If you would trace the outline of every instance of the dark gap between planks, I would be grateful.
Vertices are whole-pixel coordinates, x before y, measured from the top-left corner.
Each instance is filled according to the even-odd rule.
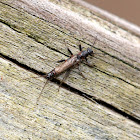
[[[97,99],[93,96],[87,94],[77,89],[70,86],[65,83],[62,83],[61,87],[62,87],[80,96],[85,98],[94,103],[96,103],[105,107],[125,117],[134,122],[138,124],[140,124],[140,120],[139,120],[136,118],[120,110],[114,106],[110,104],[105,102],[102,100]],[[3,53],[0,53],[0,57],[9,61],[26,70],[41,76],[45,75],[47,73],[40,72],[26,65],[21,63],[14,59],[2,54]],[[60,80],[59,80],[55,78],[52,80],[50,81],[52,82],[59,85],[60,84]]]
[[[105,52],[102,50],[96,47],[93,47],[96,49],[102,52],[106,55],[108,55],[115,59],[116,59],[133,68],[138,70],[139,72],[140,70],[139,68],[132,65],[126,62],[121,59],[106,52]],[[135,88],[139,88],[140,90],[140,87],[137,86],[132,84],[133,83],[128,83],[130,82],[126,81],[123,79],[119,77],[117,77],[113,75],[111,75],[107,73],[96,68],[94,69],[96,69],[103,73],[104,73],[112,77],[118,78],[118,79],[123,81],[135,87]],[[1,20],[0,21],[1,22],[4,24],[5,24],[15,31],[19,33],[21,33],[21,32],[15,29],[13,29],[15,28],[11,26],[13,25],[8,24],[8,22]],[[39,41],[34,37],[30,35],[26,35],[30,38],[31,38],[37,42],[43,45],[45,45],[43,43]],[[48,46],[47,45],[48,48],[62,54],[68,57],[69,57],[69,56],[63,53],[58,50],[55,49]],[[81,42],[85,43],[85,42],[76,38],[74,38]],[[87,45],[92,46],[91,44],[87,43],[86,42]],[[104,42],[99,40],[99,41],[105,44],[107,43],[104,43]],[[65,33],[63,31],[59,30],[60,32]],[[113,42],[114,41],[110,40],[111,41]]]

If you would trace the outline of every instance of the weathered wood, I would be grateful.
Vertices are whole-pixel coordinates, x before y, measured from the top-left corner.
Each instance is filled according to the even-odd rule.
[[[83,6],[81,10],[79,11],[79,9],[77,8],[74,9],[78,11],[78,13],[80,12],[81,15],[86,16],[86,18],[88,17],[89,19],[93,19],[93,14],[96,14],[94,15],[99,16],[95,19],[101,18],[110,22],[109,31],[111,28],[115,31],[113,32],[116,32],[116,28],[113,27],[115,27],[114,25],[118,26],[120,29],[121,32],[123,28],[125,31],[126,29],[127,33],[129,32],[136,35],[136,36],[140,36],[140,30],[138,26],[128,22],[128,21],[125,20],[120,18],[120,17],[115,16],[110,13],[99,8],[90,4],[86,3],[85,1],[77,0],[71,0],[74,1],[74,5],[75,3],[79,4],[77,5],[78,7],[82,5]],[[71,7],[73,6],[67,6],[71,8],[72,11],[72,9]],[[112,23],[114,24],[111,25],[111,23]],[[107,23],[106,21],[105,25]],[[102,25],[104,24],[99,24]],[[85,11],[86,9],[86,13]],[[118,28],[117,29],[118,31]]]
[[[36,76],[36,75],[23,69],[12,63],[0,58],[0,67],[1,73],[0,73],[3,78],[0,83],[0,94],[1,92],[0,101],[0,113],[1,117],[0,124],[1,133],[0,134],[0,138],[5,139],[86,139],[84,140],[91,139],[135,139],[139,138],[139,125],[110,110],[105,107],[101,106],[75,94],[65,89],[61,89],[58,93],[58,85],[51,82],[46,86],[43,96],[40,98],[39,105],[36,105],[36,100],[40,92],[41,88],[45,81],[46,80],[42,78],[36,79],[32,79],[23,81],[24,77],[32,76]]]
[[[97,67],[93,68],[89,67],[85,64],[82,65],[83,74],[87,76],[87,81],[81,77],[76,69],[72,71],[70,76],[65,83],[80,92],[90,95],[95,99],[100,100],[131,116],[137,120],[140,120],[140,54],[140,41],[137,28],[136,33],[120,28],[119,23],[116,25],[109,22],[99,14],[95,15],[93,9],[88,9],[72,1],[54,1],[50,2],[45,0],[40,1],[38,0],[23,0],[12,1],[8,0],[1,0],[0,5],[0,51],[2,55],[14,59],[20,63],[38,71],[47,73],[58,64],[54,62],[63,58],[68,58],[68,53],[66,48],[70,47],[74,53],[78,53],[78,47],[79,41],[86,48],[92,46],[95,53],[102,53],[108,55],[99,55],[97,54],[88,60]],[[51,82],[47,85],[39,102],[39,105],[36,105],[36,100],[40,92],[44,82],[39,79],[21,80],[24,78],[28,78],[34,76],[34,74],[22,69],[11,62],[1,59],[1,74],[3,78],[1,81],[1,90],[2,96],[1,100],[2,106],[1,114],[3,115],[1,123],[3,134],[2,132],[1,138],[6,137],[6,131],[12,127],[14,128],[7,137],[11,137],[13,133],[18,138],[27,138],[32,136],[32,139],[42,138],[47,139],[55,138],[62,139],[71,139],[75,138],[88,139],[136,139],[140,137],[139,130],[139,126],[134,122],[100,105],[88,101],[88,100],[74,94],[74,91],[70,92],[62,87],[58,93],[58,85]],[[92,45],[96,35],[98,39],[93,47]],[[58,79],[62,79],[63,75],[58,77]]]

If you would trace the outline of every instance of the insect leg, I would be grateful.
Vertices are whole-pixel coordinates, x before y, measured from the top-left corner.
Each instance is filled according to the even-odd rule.
[[[63,82],[66,80],[70,73],[70,69],[66,71],[64,76],[61,82],[60,83],[58,91],[59,91],[60,88]]]
[[[56,62],[58,63],[63,62],[67,60],[63,59],[58,61]]]
[[[87,79],[83,74],[80,68],[80,65],[78,65],[78,69],[81,76],[85,79]]]
[[[97,39],[97,37],[96,35],[94,42],[93,43],[93,47]]]
[[[79,48],[79,50],[82,51],[82,47],[80,43]]]
[[[73,55],[72,51],[67,47],[68,52],[72,55]],[[64,39],[65,44],[66,44],[66,40]]]
[[[36,105],[38,105],[38,103],[37,103],[39,100],[42,94],[45,87],[48,82],[48,80],[46,80],[46,81],[39,95],[39,96],[36,101]]]
[[[73,54],[69,48],[67,48],[70,54],[73,55]]]
[[[81,43],[79,46],[79,49],[81,52],[84,47],[81,46]]]
[[[86,63],[88,66],[94,68],[92,67],[96,67],[96,65],[92,64],[87,61],[86,62]]]
[[[86,56],[85,61],[86,59],[86,64],[91,67],[92,67],[90,63],[88,61]]]
[[[95,67],[97,66],[93,65],[90,63],[89,62],[87,59],[88,58],[85,58],[86,62],[86,64],[90,67]]]

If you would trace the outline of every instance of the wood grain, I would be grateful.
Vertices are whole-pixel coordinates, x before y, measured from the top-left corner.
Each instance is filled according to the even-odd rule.
[[[118,114],[105,107],[98,104],[92,102],[65,89],[61,89],[58,93],[58,85],[51,82],[48,84],[44,90],[44,93],[40,99],[38,105],[36,105],[36,100],[45,81],[44,78],[23,80],[26,77],[31,77],[36,75],[21,68],[13,63],[1,58],[0,63],[1,75],[3,78],[0,83],[0,91],[1,95],[0,100],[0,109],[1,120],[0,126],[1,130],[0,137],[7,139],[86,139],[84,140],[91,139],[135,139],[139,138],[139,125]]]
[[[136,139],[140,138],[139,125],[137,124],[140,118],[140,49],[140,42],[139,35],[124,28],[120,28],[119,23],[115,24],[106,19],[101,14],[94,14],[94,8],[90,9],[76,1],[66,1],[28,0],[12,0],[0,0],[0,52],[3,57],[0,61],[1,65],[1,114],[2,117],[1,122],[2,133],[0,137],[10,139],[14,134],[14,138],[49,139]],[[69,77],[65,82],[65,84],[58,93],[58,86],[56,82],[51,82],[46,86],[40,99],[38,105],[36,105],[36,100],[43,86],[45,78],[22,80],[36,75],[32,71],[47,73],[58,65],[55,61],[68,58],[69,54],[67,51],[68,46],[75,55],[78,51],[78,46],[79,42],[85,49],[92,46],[95,53],[102,53],[103,55],[95,54],[95,56],[89,58],[89,62],[97,67],[89,67],[85,63],[81,64],[81,68],[87,80],[80,76],[77,69],[73,69]],[[85,94],[98,102],[98,104],[78,95],[75,90],[80,94]],[[98,39],[93,47],[93,44],[96,36]],[[56,79],[60,80],[64,77],[62,75]],[[10,129],[9,134],[5,133]],[[139,28],[134,32],[139,32]],[[127,116],[131,118],[123,117]]]

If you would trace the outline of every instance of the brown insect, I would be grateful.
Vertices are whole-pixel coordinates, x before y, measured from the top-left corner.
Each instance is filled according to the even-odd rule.
[[[71,55],[67,60],[61,60],[56,62],[63,62],[63,63],[55,68],[51,71],[45,75],[43,77],[47,79],[46,84],[45,82],[44,86],[41,91],[40,95],[37,100],[38,101],[45,87],[48,82],[48,80],[50,80],[57,76],[66,71],[65,75],[59,86],[60,87],[61,85],[66,79],[69,75],[71,68],[77,65],[79,66],[80,63],[85,60],[87,60],[85,61],[89,64],[88,65],[92,66],[88,63],[87,58],[89,55],[93,56],[94,54],[92,48],[87,48],[86,50],[82,50],[82,46],[80,44],[79,47],[80,52],[78,54],[74,55],[73,54],[69,48],[68,49],[68,50]],[[85,77],[80,70],[80,69],[78,66],[78,68],[80,72],[81,76],[85,78]],[[96,38],[95,40],[93,45],[95,44]]]

